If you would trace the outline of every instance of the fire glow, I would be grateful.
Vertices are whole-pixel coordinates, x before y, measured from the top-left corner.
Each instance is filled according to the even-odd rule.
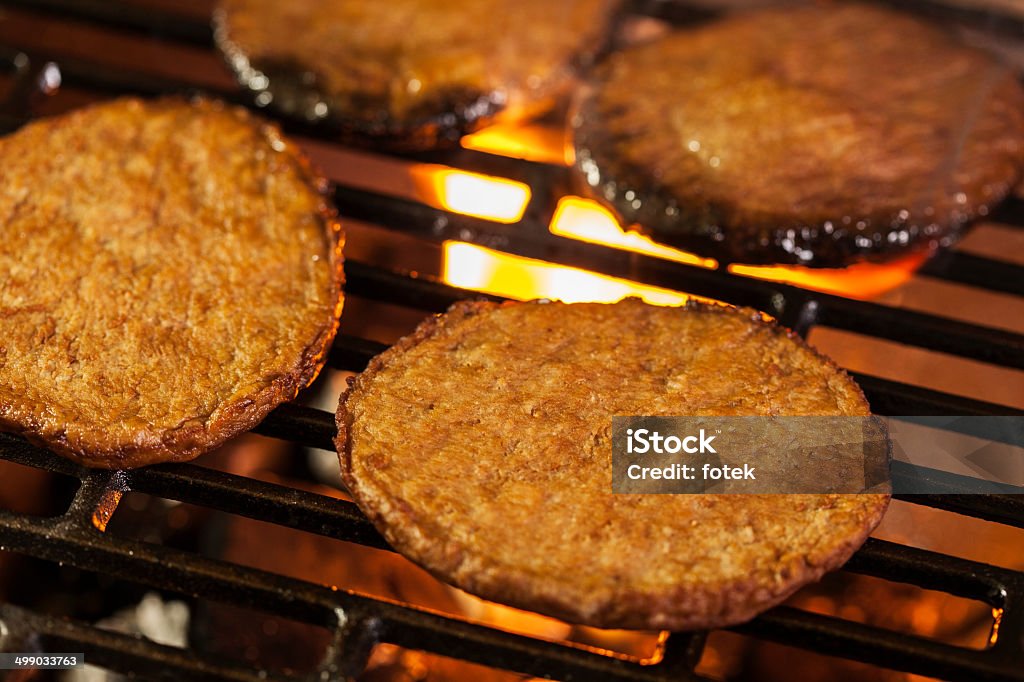
[[[495,124],[463,138],[460,143],[465,148],[542,163],[571,165],[574,161],[571,146],[564,145],[564,131],[541,125],[533,125]]]
[[[549,229],[552,234],[568,237],[592,243],[601,244],[688,264],[713,269],[718,267],[716,260],[703,258],[693,254],[657,244],[637,232],[627,232],[622,229],[613,214],[596,202],[576,196],[566,196],[559,201]]]
[[[482,218],[501,223],[515,223],[521,220],[531,196],[530,188],[526,184],[503,178],[453,169],[442,166],[425,165],[413,168],[412,175],[419,194],[427,203],[452,212]]]
[[[507,254],[476,245],[457,241],[446,241],[443,245],[443,280],[453,286],[523,300],[543,298],[568,302],[582,302],[586,301],[613,302],[629,296],[638,296],[649,303],[661,305],[681,305],[692,297],[682,293],[656,287],[644,285],[580,269],[550,264],[546,262]]]
[[[533,260],[466,243],[451,241],[444,243],[443,280],[450,285],[521,299],[546,298],[568,301],[615,301],[627,296],[639,296],[652,303],[676,305],[691,297],[686,294],[587,271]],[[428,203],[450,211],[503,223],[517,223],[522,217],[530,198],[529,186],[508,179],[465,172],[438,166],[422,166],[413,171],[420,197]],[[861,299],[872,299],[908,280],[926,258],[926,254],[913,254],[884,264],[858,263],[842,269],[814,269],[795,266],[767,266],[727,265],[730,274],[790,284],[813,290]],[[719,267],[717,261],[657,243],[633,230],[625,229],[611,212],[597,202],[570,194],[560,199],[549,226],[551,234],[714,270]],[[520,136],[517,129],[496,126],[474,134],[462,142],[465,147],[518,158],[556,162],[567,155],[561,134],[530,128],[530,134]]]

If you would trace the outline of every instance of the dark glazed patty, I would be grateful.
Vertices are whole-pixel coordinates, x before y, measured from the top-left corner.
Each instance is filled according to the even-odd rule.
[[[587,62],[601,46],[616,0],[476,0],[460,4],[444,0],[392,0],[386,3],[357,0],[221,0],[214,19],[217,42],[244,85],[259,93],[256,99],[290,115],[321,122],[340,131],[345,137],[399,148],[424,149],[451,144],[503,111],[529,113],[548,105],[552,96],[567,86],[577,65]]]
[[[790,263],[822,267],[841,266],[859,260],[875,260],[952,243],[962,225],[1002,199],[1018,180],[1024,165],[1024,93],[1014,73],[983,52],[957,43],[949,34],[906,15],[866,6],[845,4],[743,14],[616,54],[597,69],[574,119],[578,165],[588,190],[660,241],[725,261],[748,263]]]
[[[121,99],[32,123],[0,141],[0,273],[0,430],[14,431],[90,467],[120,468],[191,459],[258,423],[275,406],[290,399],[316,376],[335,331],[341,306],[341,257],[339,228],[324,198],[326,183],[311,171],[301,153],[272,127],[242,110],[211,102]]]

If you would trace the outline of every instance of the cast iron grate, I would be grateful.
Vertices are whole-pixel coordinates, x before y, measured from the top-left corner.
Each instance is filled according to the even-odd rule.
[[[317,672],[301,678],[254,669],[9,605],[0,605],[0,619],[14,639],[30,638],[45,651],[83,651],[92,663],[145,678],[234,680],[329,679],[359,674],[375,644],[388,643],[527,674],[564,680],[694,680],[706,634],[672,634],[664,641],[659,660],[647,666],[580,645],[552,642],[515,634],[399,604],[332,589],[183,551],[107,535],[102,530],[126,491],[142,492],[373,547],[387,546],[353,504],[309,492],[189,465],[165,465],[132,472],[89,471],[13,436],[0,433],[0,459],[73,477],[81,483],[69,509],[57,518],[32,517],[0,510],[0,548],[196,597],[257,609],[331,629],[335,636]],[[532,200],[520,224],[502,225],[347,186],[334,188],[340,215],[434,242],[450,239],[475,242],[509,253],[568,265],[763,310],[805,336],[817,324],[1015,369],[1024,369],[1024,335],[666,261],[556,236],[546,232],[559,189],[567,186],[566,168],[465,150],[416,156],[422,160],[523,181],[532,188]],[[1001,611],[999,634],[991,648],[975,650],[786,607],[776,608],[735,630],[749,635],[823,653],[925,675],[962,680],[1024,680],[1024,573],[879,540],[870,540],[845,569],[981,601]],[[16,45],[0,45],[0,64],[15,72],[15,86],[0,110],[0,126],[10,130],[32,116],[32,98],[47,63],[58,65],[64,85],[103,95],[189,93],[201,90],[194,85],[60,54],[22,54]],[[182,16],[99,0],[5,0],[0,5],[23,6],[47,16],[65,16],[174,43],[213,48],[208,25]],[[349,260],[347,292],[367,299],[435,312],[476,293],[456,289],[425,278]],[[1021,410],[866,375],[855,375],[876,411],[883,414],[1024,415]],[[1019,296],[1024,294],[1024,267],[951,251],[927,263],[926,276]],[[291,403],[273,412],[255,432],[313,447],[332,449],[333,414]],[[1024,529],[1024,497],[1012,495],[964,495],[952,488],[949,495],[907,496],[908,500]],[[367,339],[341,335],[329,355],[329,366],[358,372],[383,346]],[[688,21],[704,13],[673,2],[636,2],[633,11],[675,21]],[[953,16],[1020,35],[1021,20],[958,10]],[[1012,198],[991,219],[1024,230],[1024,202]],[[203,92],[248,105],[238,90]],[[941,2],[914,2],[920,11],[943,14]],[[324,140],[316,129],[288,123],[284,128]]]

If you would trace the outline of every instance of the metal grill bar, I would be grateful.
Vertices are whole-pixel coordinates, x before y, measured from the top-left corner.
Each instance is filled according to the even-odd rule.
[[[90,664],[152,680],[179,680],[249,682],[284,682],[295,679],[261,671],[243,669],[223,663],[217,659],[158,644],[144,639],[98,629],[86,624],[44,616],[18,607],[0,604],[0,621],[13,624],[11,635],[15,640],[37,638],[47,651],[88,651],[87,660]]]
[[[1024,415],[1024,410],[964,397],[859,373],[851,373],[863,389],[876,413],[886,415]],[[433,312],[442,312],[457,300],[482,296],[476,293],[447,286],[422,277],[410,280],[397,274],[356,263],[349,262],[346,267],[349,274],[347,289],[350,293],[385,302],[407,304],[413,300],[419,308]],[[384,345],[343,335],[336,340],[331,356],[331,365],[336,368],[360,372],[372,357],[385,349]],[[803,329],[797,329],[804,337],[810,325],[805,323]],[[406,287],[410,293],[409,297],[402,297]],[[483,296],[490,300],[502,300],[497,297]],[[794,329],[801,325],[790,324]]]
[[[813,298],[816,304],[815,323],[942,352],[1020,369],[1024,368],[1024,335],[926,314],[828,294],[810,292],[785,284],[771,283],[571,239],[550,234],[545,225],[518,224],[504,225],[468,216],[456,215],[411,201],[339,186],[335,193],[336,203],[346,217],[378,224],[424,239],[436,241],[450,239],[472,242],[517,255],[584,269],[598,270],[604,274],[758,309],[777,317]],[[1024,280],[1024,268],[1008,266],[1020,280]]]
[[[948,679],[993,680],[1019,679],[1020,671],[1016,662],[1005,663],[983,652],[961,649],[953,653],[948,651],[946,646],[927,639],[882,630],[850,621],[844,621],[787,607],[779,607],[758,620],[736,628],[740,632],[787,645],[794,639],[812,643],[814,651],[846,658],[850,650],[866,650],[872,652],[866,662],[909,672]]]
[[[873,411],[882,415],[933,416],[955,415],[974,416],[997,415],[1020,416],[1024,411],[988,402],[963,397],[875,377],[851,371],[851,376],[858,382],[868,399]]]
[[[5,0],[4,5],[40,12],[48,12],[67,18],[72,18],[106,27],[138,32],[162,39],[208,47],[212,45],[212,32],[208,23],[198,21],[183,14],[173,14],[123,2],[112,3],[105,0]]]
[[[353,505],[319,495],[185,465],[164,465],[122,474],[87,471],[46,451],[33,448],[16,437],[3,435],[0,439],[6,459],[84,478],[84,485],[67,515],[56,519],[30,519],[0,512],[5,548],[114,575],[192,596],[281,613],[293,619],[338,629],[352,616],[380,620],[379,640],[455,656],[530,674],[554,674],[562,679],[652,679],[680,679],[657,666],[640,666],[582,651],[588,664],[612,662],[613,668],[565,668],[567,659],[577,665],[582,649],[544,643],[532,639],[499,632],[350,593],[339,592],[167,548],[107,536],[92,527],[92,513],[103,504],[105,490],[145,492],[344,540],[388,548]],[[745,633],[854,659],[952,679],[1024,679],[1012,642],[996,655],[889,632],[843,620],[779,608],[736,630]],[[845,568],[853,571],[981,600],[1011,612],[1024,596],[1024,574],[883,541],[870,540]],[[525,667],[520,659],[524,654],[543,659]],[[153,652],[154,660],[166,657],[158,646]]]
[[[589,651],[585,647],[557,644],[487,628],[456,619],[344,591],[332,589],[180,551],[121,538],[115,543],[96,529],[80,526],[80,518],[41,519],[25,518],[0,511],[0,521],[6,549],[94,571],[189,596],[280,614],[286,617],[340,632],[353,619],[380,622],[378,640],[534,675],[554,675],[561,679],[664,680],[659,670]],[[49,536],[49,541],[40,545],[39,536]],[[98,478],[107,474],[87,474]]]
[[[918,270],[918,274],[933,275],[938,279],[965,284],[993,291],[997,291],[1024,297],[1024,280],[1021,276],[1022,268],[1014,264],[955,251],[946,251],[936,255]]]
[[[964,495],[951,493],[939,495],[917,495],[900,498],[916,503],[1017,527],[1024,528],[1024,498],[1020,495]]]

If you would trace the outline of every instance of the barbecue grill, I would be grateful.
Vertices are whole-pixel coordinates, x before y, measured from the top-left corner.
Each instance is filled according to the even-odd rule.
[[[310,491],[190,464],[164,465],[127,472],[90,471],[11,435],[0,434],[0,459],[71,478],[77,485],[66,511],[46,518],[0,509],[0,549],[195,599],[252,609],[327,629],[332,635],[325,657],[310,674],[271,671],[95,627],[87,621],[55,617],[28,605],[0,604],[0,651],[85,652],[88,663],[146,679],[319,680],[361,675],[375,646],[385,643],[530,676],[564,680],[695,680],[708,633],[677,633],[660,635],[654,655],[642,660],[597,647],[520,634],[405,604],[307,582],[182,550],[106,533],[107,524],[127,493],[141,493],[386,550],[386,543],[352,503]],[[521,159],[467,148],[406,156],[342,148],[317,126],[286,120],[284,129],[349,169],[335,178],[334,200],[350,232],[346,296],[367,302],[362,311],[414,310],[420,318],[480,292],[456,288],[423,273],[420,258],[382,264],[359,241],[369,233],[404,242],[438,246],[447,241],[466,242],[508,254],[759,309],[804,336],[821,327],[987,364],[1009,372],[1024,370],[1024,336],[1008,329],[741,275],[552,234],[548,229],[560,198],[569,192],[569,170],[564,164]],[[9,131],[37,115],[120,94],[202,93],[252,107],[251,99],[235,84],[214,52],[206,2],[109,2],[105,0],[4,0],[0,5],[0,84],[8,85],[0,110],[0,126]],[[1024,680],[1024,573],[897,543],[871,538],[843,570],[984,602],[996,613],[989,647],[973,649],[783,605],[733,629],[736,633],[822,654],[927,676],[959,680]],[[530,188],[523,218],[510,224],[462,214],[359,180],[359,164],[400,165],[429,163],[517,181]],[[1021,404],[999,404],[866,373],[854,373],[876,413],[894,415],[1024,415]],[[949,250],[926,262],[914,275],[1008,297],[1024,297],[1024,266],[959,250]],[[1024,495],[970,495],[970,481],[947,480],[948,495],[905,495],[906,501],[1024,529]],[[255,432],[312,448],[333,449],[334,414],[297,402],[277,408]],[[899,6],[1024,40],[1024,20],[1017,16],[917,1]],[[386,345],[346,332],[349,307],[327,362],[330,368],[358,372]],[[709,10],[679,2],[633,2],[629,15],[681,23],[705,18]],[[1024,229],[1024,200],[1012,197],[987,218],[1011,233]],[[64,43],[40,28],[69,24],[79,27],[87,48]],[[129,54],[122,46],[143,41],[148,48]]]

